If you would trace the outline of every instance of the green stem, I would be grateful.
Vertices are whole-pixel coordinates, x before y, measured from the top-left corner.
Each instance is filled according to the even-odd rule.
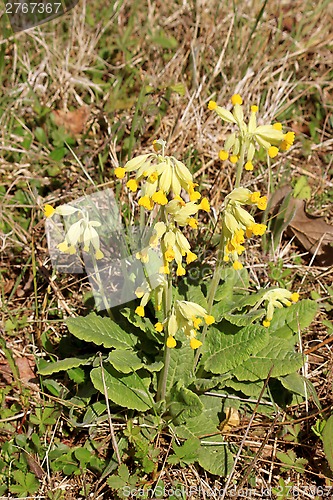
[[[237,163],[236,177],[234,189],[240,187],[240,183],[243,170],[245,154],[245,144],[243,143],[240,150],[240,155],[239,159]]]
[[[160,376],[158,384],[157,397],[157,401],[165,400],[167,379],[170,363],[170,355],[171,349],[167,347],[166,343],[169,335],[167,324],[165,330],[164,346],[163,361],[163,367]],[[172,302],[172,277],[171,273],[170,273],[166,284],[163,297],[163,301],[164,319],[168,318],[171,314]],[[161,210],[161,219],[166,223],[167,216],[163,207]],[[166,250],[162,242],[161,248],[163,255]]]
[[[213,305],[214,299],[216,292],[220,279],[221,271],[223,267],[224,249],[224,236],[222,233],[219,245],[217,255],[217,260],[215,269],[211,283],[208,296],[207,305],[207,314],[211,316]],[[194,367],[193,372],[196,369],[199,359],[201,351],[200,347],[196,352],[194,359]],[[207,331],[209,325],[205,324],[202,333],[201,340],[203,344],[204,342]]]
[[[157,397],[157,401],[163,400],[165,399],[166,391],[167,379],[170,363],[170,358],[171,350],[166,344],[168,336],[168,329],[166,326],[165,331],[164,345],[163,364],[163,368],[160,377],[158,386]],[[165,319],[169,316],[171,312],[172,300],[172,285],[171,276],[169,275],[164,294],[164,303]]]
[[[220,280],[221,270],[223,268],[224,248],[224,237],[222,233],[218,249],[218,252],[216,266],[211,283],[208,296],[207,305],[207,314],[211,315],[213,304],[214,299],[218,285]],[[237,164],[236,177],[235,184],[234,188],[239,188],[244,164],[245,152],[246,150],[244,141],[241,146],[239,160]],[[197,367],[201,351],[200,347],[196,352],[194,359],[194,366],[193,371],[195,371]],[[208,327],[206,323],[203,329],[201,341],[204,342]]]
[[[268,154],[267,155],[268,175],[268,188],[267,197],[269,198],[270,195],[273,189],[272,178],[272,173],[271,160]],[[262,240],[261,246],[262,244],[262,248],[265,252],[269,251],[267,249],[267,235],[266,233],[262,236]],[[262,221],[263,224],[267,225],[268,215],[268,210],[266,209],[263,214]]]

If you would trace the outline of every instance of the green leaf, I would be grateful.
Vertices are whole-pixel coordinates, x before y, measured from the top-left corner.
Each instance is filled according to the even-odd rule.
[[[225,386],[232,389],[237,392],[242,392],[246,396],[250,398],[257,398],[260,394],[264,383],[261,379],[259,382],[241,382],[234,379],[230,379],[225,381]],[[267,396],[267,391],[264,391],[263,397]]]
[[[228,443],[221,440],[221,445],[211,445],[207,444],[200,447],[198,457],[198,461],[201,467],[210,473],[218,476],[225,477],[230,473],[233,463],[233,459],[232,455],[228,449]],[[216,442],[220,440],[215,438],[214,441]]]
[[[112,475],[106,480],[107,484],[110,488],[115,490],[119,490],[125,486],[126,486],[127,483],[122,478],[117,475]]]
[[[203,345],[203,350],[202,363],[204,364],[205,370],[210,371],[216,374],[223,374],[239,365],[249,358],[251,354],[255,354],[267,344],[269,339],[269,335],[266,328],[256,325],[250,325],[241,329],[237,333],[228,335],[215,328],[210,328]]]
[[[273,335],[282,338],[287,338],[291,336],[296,332],[309,326],[313,320],[318,310],[318,304],[310,299],[305,299],[289,307],[285,307],[274,311],[273,318],[269,329],[270,333],[274,332]]]
[[[187,439],[191,437],[197,437],[199,438],[206,435],[215,434],[219,434],[218,426],[220,422],[220,416],[222,413],[222,398],[203,395],[199,397],[203,405],[202,411],[200,415],[194,418],[190,418],[186,421],[186,425],[180,425],[174,428],[176,433],[180,438]]]
[[[259,379],[263,380],[267,378],[269,372],[272,367],[271,377],[278,377],[289,374],[301,368],[303,364],[303,359],[302,355],[293,351],[294,345],[294,340],[292,339],[287,340],[278,338],[270,338],[269,343],[259,352],[254,356],[250,357],[233,371],[234,376],[239,380],[248,381],[254,381]]]
[[[172,464],[176,464],[180,463],[181,466],[191,464],[197,460],[198,460],[198,454],[200,446],[200,440],[197,438],[191,438],[186,440],[183,445],[179,446],[174,442],[172,443],[172,447],[175,453],[175,455],[170,456],[168,459],[168,463]]]
[[[324,452],[327,460],[332,471],[333,471],[333,415],[331,415],[328,419],[322,433],[322,437]]]
[[[137,340],[135,336],[125,331],[116,323],[110,318],[97,316],[95,313],[90,313],[87,317],[82,317],[68,318],[66,321],[69,331],[75,336],[81,340],[94,343],[97,345],[102,345],[106,348],[128,349],[133,347],[136,343]]]
[[[203,307],[207,309],[207,302],[206,298],[203,293],[200,286],[189,285],[188,287],[188,291],[186,293],[186,297],[188,301],[194,302],[201,305]]]
[[[49,362],[44,366],[39,368],[38,373],[42,375],[50,375],[62,371],[66,371],[70,369],[80,367],[78,366],[89,364],[95,358],[88,355],[74,358],[68,358],[55,362]]]
[[[170,350],[170,363],[167,377],[166,388],[166,393],[168,394],[173,386],[178,382],[183,382],[183,386],[188,386],[192,376],[191,374],[193,367],[193,351],[188,344],[189,343],[185,340],[182,345],[176,348]]]
[[[64,147],[60,147],[55,149],[49,154],[49,158],[55,161],[59,161],[63,160],[68,150]]]
[[[140,411],[145,411],[152,406],[153,402],[148,390],[151,380],[146,374],[146,371],[139,374],[135,372],[131,374],[122,374],[118,372],[109,364],[104,364],[103,366],[105,383],[109,399],[115,403],[123,407]],[[91,379],[95,388],[105,395],[101,367],[91,370]]]
[[[80,463],[84,463],[85,464],[89,463],[92,456],[91,452],[88,449],[84,448],[79,448],[74,451],[74,454],[76,458]]]
[[[36,127],[35,132],[35,136],[38,141],[43,144],[47,144],[47,137],[43,128],[39,127]]]
[[[182,83],[177,83],[173,85],[172,85],[169,87],[172,91],[177,93],[178,95],[183,96],[184,96],[186,92],[186,88],[184,84]]]
[[[304,398],[306,395],[306,385],[304,377],[299,374],[295,372],[290,374],[283,377],[279,377],[279,379],[283,386],[288,390],[294,393],[302,395]]]
[[[78,367],[74,368],[72,368],[67,371],[67,373],[70,379],[77,384],[82,384],[85,380],[86,376],[85,372],[82,368]]]
[[[224,318],[229,322],[238,326],[245,326],[255,321],[260,318],[265,314],[265,310],[261,309],[257,309],[259,310],[248,312],[244,314],[235,314],[225,313]]]
[[[144,364],[137,354],[133,351],[127,350],[121,350],[117,349],[110,352],[110,353],[107,359],[116,370],[122,373],[131,373],[140,369],[144,366]]]
[[[301,176],[297,181],[297,182],[293,190],[293,197],[296,198],[303,200],[309,200],[311,197],[311,189],[308,183],[307,177],[305,176]]]
[[[201,414],[203,409],[203,405],[199,397],[195,393],[183,386],[182,386],[180,381],[176,387],[172,388],[169,398],[167,398],[167,402],[169,409],[170,414],[175,417],[173,422],[181,423],[185,422],[189,418],[194,417]]]
[[[29,472],[25,473],[19,470],[13,471],[13,477],[17,484],[12,484],[10,487],[10,492],[15,494],[19,494],[19,497],[27,497],[34,494],[38,491],[40,484],[38,480],[35,475]]]

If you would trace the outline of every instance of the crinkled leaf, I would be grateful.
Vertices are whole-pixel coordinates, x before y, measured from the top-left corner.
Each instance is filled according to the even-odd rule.
[[[106,348],[128,349],[134,346],[137,340],[135,336],[125,331],[116,323],[110,318],[97,316],[95,313],[90,313],[89,316],[69,318],[65,321],[69,330],[73,335],[82,340],[95,343],[97,345],[102,345]]]
[[[206,370],[218,374],[223,374],[239,365],[249,358],[251,354],[255,354],[268,343],[269,337],[267,330],[263,327],[258,325],[250,325],[239,330],[237,333],[228,335],[214,328],[210,328],[203,345],[203,351],[202,362]]]
[[[144,366],[144,364],[137,354],[133,351],[129,350],[123,350],[116,349],[111,351],[107,359],[117,371],[127,374],[127,373],[131,373],[140,369]]]
[[[194,302],[198,304],[207,309],[207,302],[206,298],[203,293],[200,286],[188,285],[188,290],[186,294],[188,302],[189,301]]]
[[[195,416],[200,415],[203,409],[203,405],[199,397],[195,393],[178,383],[178,384],[171,389],[167,402],[169,413],[174,417],[173,421],[176,423],[184,423],[190,418],[197,417]]]
[[[220,418],[222,414],[222,405],[223,399],[218,397],[203,395],[199,397],[203,407],[201,414],[193,418],[187,419],[186,424],[175,427],[176,434],[181,438],[187,439],[191,437],[201,437],[212,434],[219,434],[218,426],[220,422]]]
[[[184,386],[188,386],[190,380],[192,376],[191,374],[193,367],[193,359],[194,361],[193,351],[188,344],[188,340],[184,340],[181,346],[179,341],[177,347],[170,350],[170,363],[167,378],[166,388],[166,392],[169,393],[172,387],[178,382],[183,382]]]
[[[109,364],[104,364],[103,366],[105,383],[107,391],[108,398],[117,404],[126,408],[139,410],[140,411],[145,411],[151,407],[153,403],[148,390],[151,380],[143,371],[139,374],[136,372],[129,374],[122,374],[118,372]],[[105,395],[102,375],[102,371],[101,367],[91,370],[91,379],[95,388]]]
[[[87,355],[74,358],[68,358],[55,362],[49,362],[45,365],[39,368],[38,373],[42,375],[50,375],[62,371],[66,371],[73,368],[76,368],[83,365],[90,364],[94,358],[90,355]]]
[[[288,390],[294,393],[302,395],[304,398],[306,395],[306,385],[304,377],[299,374],[296,372],[282,377],[278,377],[283,386]]]
[[[261,309],[257,309],[259,310],[248,312],[244,314],[235,314],[225,313],[224,318],[229,322],[238,326],[245,326],[255,321],[260,318],[265,314],[265,310]]]
[[[228,448],[228,443],[223,441],[221,437],[215,438],[214,439],[215,443],[221,440],[221,444],[201,444],[198,455],[198,461],[201,467],[210,473],[219,476],[223,477],[227,476],[230,472],[233,464],[233,458]]]
[[[294,341],[293,339],[270,338],[268,344],[259,352],[254,356],[252,356],[232,371],[234,375],[238,380],[249,381],[261,380],[266,379],[272,367],[271,377],[277,377],[289,374],[301,368],[303,364],[303,359],[302,355],[293,351]]]
[[[300,329],[308,327],[313,320],[318,310],[318,306],[316,302],[307,298],[289,307],[285,307],[274,311],[273,319],[272,319],[270,327],[270,332],[274,332],[274,336],[282,338],[287,338],[291,336]]]
[[[225,382],[225,386],[237,392],[241,392],[242,393],[250,398],[258,398],[261,392],[263,387],[264,381],[261,380],[257,382],[242,382],[238,381],[233,378]],[[263,397],[267,396],[267,391],[263,392]]]

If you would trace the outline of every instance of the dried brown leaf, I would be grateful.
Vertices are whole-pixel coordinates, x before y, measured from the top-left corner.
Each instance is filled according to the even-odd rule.
[[[292,198],[291,196],[288,208],[285,212],[284,217],[285,222],[293,213],[287,229],[289,233],[295,237],[299,244],[303,246],[305,250],[315,255],[319,263],[326,266],[333,265],[333,231],[333,226],[326,223],[323,217],[312,216],[306,212],[306,205],[304,200]],[[290,186],[281,186],[273,195],[270,201],[270,211],[277,210],[291,190]]]
[[[71,111],[57,110],[53,111],[53,115],[55,124],[60,127],[63,126],[67,132],[75,136],[81,134],[83,131],[89,116],[90,111],[88,106],[83,106],[77,110]]]

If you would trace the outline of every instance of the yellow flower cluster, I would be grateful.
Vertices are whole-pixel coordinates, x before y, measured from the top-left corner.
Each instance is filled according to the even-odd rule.
[[[140,305],[136,307],[135,312],[137,314],[141,317],[145,317],[145,307],[154,294],[155,300],[155,307],[157,311],[161,310],[163,295],[165,289],[166,283],[166,279],[162,276],[158,275],[155,279],[157,281],[153,284],[155,285],[153,289],[147,281],[141,286],[137,288],[135,292],[136,296],[140,299]]]
[[[168,337],[166,342],[167,348],[174,348],[176,345],[175,335],[181,329],[190,340],[190,345],[193,350],[199,348],[202,344],[202,342],[196,338],[198,332],[203,322],[209,325],[213,324],[215,320],[213,316],[207,314],[207,311],[201,306],[193,302],[176,300],[173,308],[169,317],[162,323],[159,322],[154,325],[157,332],[162,332],[166,324],[167,325]]]
[[[196,218],[192,217],[200,210],[210,211],[210,207],[208,202],[205,198],[198,204],[194,202],[185,203],[179,195],[166,205],[165,210],[167,217],[166,222],[157,222],[154,227],[152,235],[149,242],[150,247],[154,248],[160,245],[162,250],[163,260],[163,265],[160,270],[161,273],[170,274],[170,265],[174,260],[177,265],[176,275],[183,276],[186,272],[183,266],[183,258],[186,257],[186,265],[191,263],[198,257],[191,251],[190,244],[178,226],[184,226],[188,224],[193,228],[197,228],[198,223]]]
[[[248,123],[244,122],[244,113],[242,105],[243,101],[239,94],[234,94],[231,99],[233,106],[232,112],[222,107],[218,106],[215,101],[210,101],[208,105],[209,109],[215,111],[224,121],[237,125],[237,130],[230,134],[227,138],[224,145],[224,149],[220,151],[219,158],[223,161],[228,159],[233,163],[237,163],[241,152],[243,150],[245,161],[244,168],[249,171],[253,170],[253,160],[257,147],[263,147],[272,159],[278,154],[279,150],[286,151],[292,146],[295,138],[294,132],[283,133],[281,123],[257,126],[257,118],[258,106],[254,105],[251,106],[251,111]]]
[[[45,217],[49,218],[56,214],[66,217],[71,215],[77,213],[80,218],[70,226],[65,236],[64,241],[58,244],[57,247],[61,252],[73,255],[77,252],[77,243],[83,243],[83,250],[88,253],[93,249],[95,257],[98,260],[102,259],[104,255],[100,248],[100,239],[95,227],[100,227],[101,223],[97,221],[89,221],[88,214],[79,209],[67,204],[55,208],[47,204],[44,208],[44,213]]]
[[[261,196],[259,191],[253,192],[245,188],[236,188],[225,198],[225,209],[223,219],[223,235],[225,240],[224,255],[224,261],[232,260],[234,269],[239,270],[243,267],[238,258],[246,248],[242,245],[245,241],[245,237],[249,238],[253,236],[261,236],[265,233],[267,226],[263,224],[256,223],[252,215],[243,208],[243,205],[256,205],[260,210],[265,210],[267,206],[267,196]]]
[[[299,299],[299,294],[295,292],[294,293],[282,288],[278,288],[267,291],[260,300],[258,306],[263,302],[266,302],[267,311],[265,320],[263,322],[263,326],[269,327],[272,320],[275,308],[281,308],[284,306],[290,307],[292,303],[296,303]]]
[[[174,157],[164,155],[165,141],[159,140],[154,142],[154,146],[156,153],[151,153],[138,156],[127,162],[124,167],[117,167],[114,172],[117,178],[123,179],[127,173],[136,172],[135,178],[128,180],[127,185],[128,189],[135,193],[141,187],[141,194],[138,203],[148,210],[152,210],[155,204],[165,206],[168,202],[168,195],[171,191],[174,196],[180,196],[182,189],[187,192],[191,201],[198,201],[201,197],[199,192],[195,190],[197,184],[193,182],[193,178],[191,173],[185,165]]]

